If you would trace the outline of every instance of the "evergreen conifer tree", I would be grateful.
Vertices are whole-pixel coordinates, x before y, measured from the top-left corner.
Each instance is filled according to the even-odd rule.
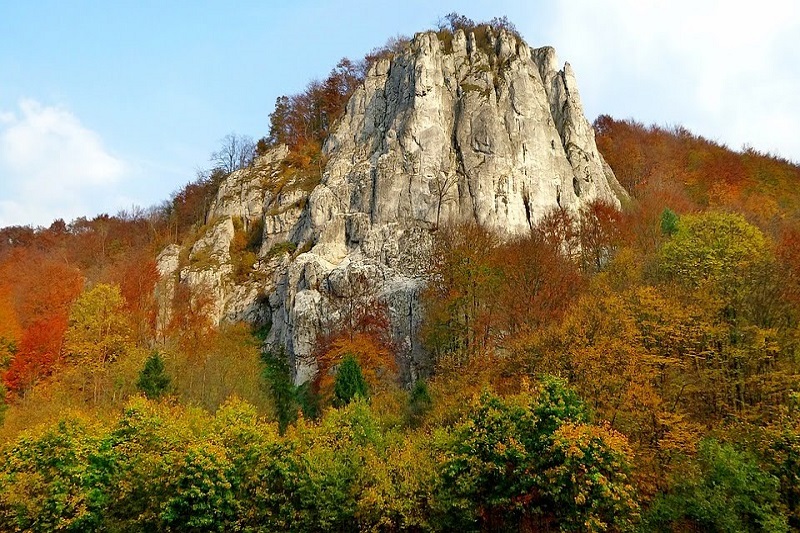
[[[367,384],[365,380],[360,366],[357,360],[352,354],[348,354],[344,358],[338,369],[334,386],[334,404],[339,407],[349,404],[357,395],[367,398]]]
[[[151,399],[155,399],[161,396],[167,392],[169,388],[171,380],[165,369],[163,360],[158,352],[153,352],[147,359],[137,382],[137,388],[144,393],[147,398]]]
[[[416,426],[420,423],[427,412],[431,409],[433,402],[428,389],[427,383],[423,380],[419,378],[416,382],[409,396],[408,409],[408,418],[412,426]]]

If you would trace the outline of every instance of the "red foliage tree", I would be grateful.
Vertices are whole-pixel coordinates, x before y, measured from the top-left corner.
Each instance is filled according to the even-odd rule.
[[[110,270],[107,281],[109,283],[118,285],[125,302],[125,310],[130,316],[134,325],[134,330],[137,338],[143,340],[149,337],[155,329],[157,310],[157,304],[154,291],[159,275],[156,264],[148,247],[135,249],[118,260]]]
[[[585,282],[577,263],[562,244],[550,242],[552,235],[547,228],[537,228],[529,235],[506,243],[499,247],[493,257],[503,274],[503,281],[498,290],[498,331],[502,332],[501,336],[513,336],[532,331],[560,319],[579,293]]]
[[[800,179],[800,167],[782,158],[748,149],[738,152],[693,134],[681,127],[666,128],[657,126],[648,126],[629,120],[619,121],[603,114],[594,123],[598,148],[614,171],[621,184],[637,199],[643,199],[655,193],[670,196],[681,203],[687,200],[696,206],[738,210],[765,227],[780,218],[780,212],[793,213],[800,209],[800,190],[796,185]],[[681,205],[661,205],[682,212]]]
[[[41,378],[50,374],[61,357],[61,346],[67,322],[70,306],[83,288],[83,278],[78,270],[39,251],[27,249],[16,249],[5,263],[3,269],[12,285],[11,297],[18,320],[23,330],[18,348],[3,379],[9,392],[21,392]]]
[[[60,360],[62,355],[61,351],[63,340],[67,327],[67,317],[55,314],[40,318],[28,325],[23,334],[17,351],[3,377],[4,384],[9,392],[20,394],[31,387],[39,380],[51,374]]]
[[[614,250],[621,244],[621,231],[622,213],[613,206],[601,201],[595,201],[582,208],[579,217],[579,237],[582,269],[587,273],[598,272],[602,270],[613,254]]]

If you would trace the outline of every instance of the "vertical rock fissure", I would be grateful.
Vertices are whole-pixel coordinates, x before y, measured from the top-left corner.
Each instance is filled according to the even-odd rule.
[[[523,203],[525,211],[526,219],[529,227],[532,227],[531,214],[530,202],[529,197],[527,191],[523,191],[522,200],[523,198]]]

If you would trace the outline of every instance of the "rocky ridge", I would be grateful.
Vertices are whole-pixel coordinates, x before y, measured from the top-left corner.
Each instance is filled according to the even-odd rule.
[[[329,158],[320,183],[310,190],[290,183],[276,188],[273,182],[288,151],[278,146],[249,168],[232,173],[221,186],[209,213],[206,231],[188,250],[188,261],[180,261],[181,248],[168,246],[158,258],[163,281],[160,294],[170,296],[178,279],[196,291],[212,295],[212,317],[217,320],[244,320],[269,326],[268,343],[285,347],[293,362],[298,383],[311,378],[316,370],[311,355],[318,337],[339,327],[356,306],[384,305],[388,311],[400,366],[406,379],[414,379],[425,363],[425,353],[415,336],[422,317],[419,295],[425,283],[423,273],[435,230],[442,224],[475,221],[495,231],[501,238],[526,233],[548,210],[559,207],[574,211],[597,198],[617,206],[625,194],[596,148],[593,130],[584,115],[574,75],[568,63],[560,70],[552,47],[533,49],[509,31],[484,32],[481,40],[458,29],[449,39],[430,32],[417,34],[399,53],[376,60],[349,102],[345,114],[323,148]],[[233,246],[237,231],[260,231],[260,244],[243,278]]]

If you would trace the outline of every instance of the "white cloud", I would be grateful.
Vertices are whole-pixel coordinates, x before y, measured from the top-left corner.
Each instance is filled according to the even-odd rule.
[[[68,219],[105,210],[111,207],[99,204],[127,172],[125,163],[107,151],[98,135],[85,127],[70,111],[57,107],[45,106],[34,100],[22,99],[15,111],[0,111],[0,175],[4,184],[0,192],[0,226],[19,224],[48,225],[55,217]]]
[[[800,135],[787,135],[786,124],[800,124],[800,55],[795,44],[800,31],[800,8],[794,0],[762,0],[756,4],[701,0],[676,0],[669,2],[626,0],[599,2],[592,0],[573,0],[560,3],[550,38],[557,42],[561,56],[574,64],[587,109],[591,113],[609,113],[619,118],[633,117],[638,120],[663,124],[681,123],[701,135],[724,142],[736,149],[747,143],[760,150],[778,151],[784,156],[800,161]]]

